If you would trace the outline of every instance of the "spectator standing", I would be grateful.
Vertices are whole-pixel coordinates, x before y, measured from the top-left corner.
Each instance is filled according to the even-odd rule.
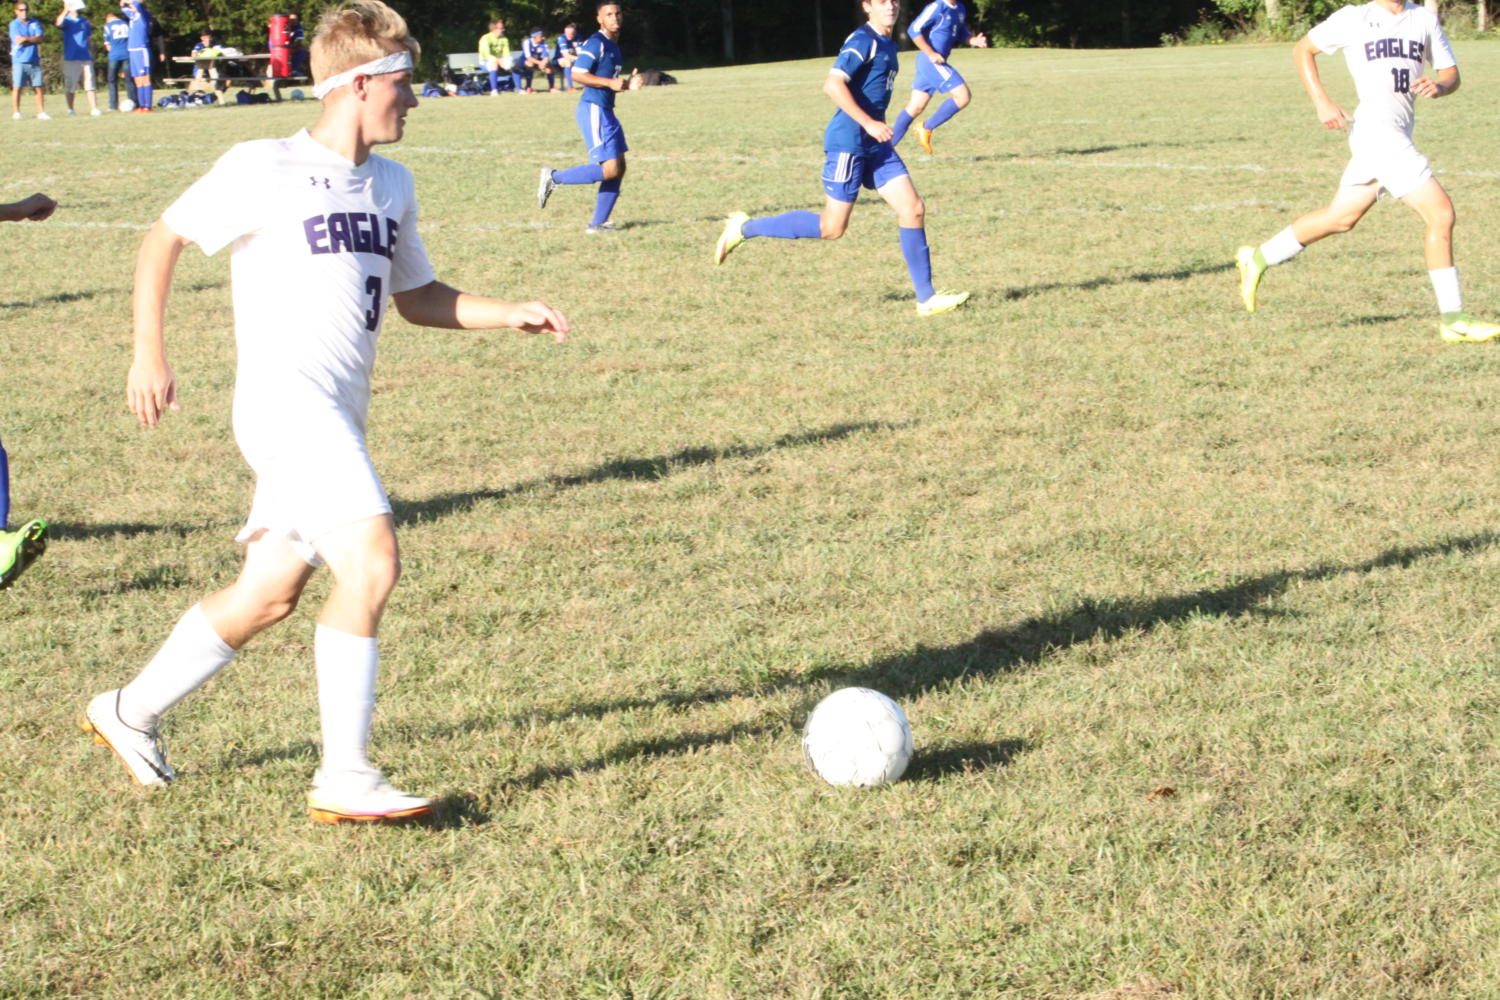
[[[55,22],[63,36],[63,60],[66,104],[68,116],[75,116],[75,93],[81,86],[88,99],[91,116],[101,116],[96,94],[94,55],[92,44],[92,24],[84,14],[85,8],[83,0],[65,0],[64,7]]]
[[[546,74],[549,92],[556,92],[558,88],[554,85],[555,73],[551,57],[551,51],[547,45],[543,30],[537,27],[523,43],[522,52],[524,64],[523,75],[525,93],[533,93],[532,81],[535,73],[540,72]]]
[[[556,41],[553,51],[553,62],[561,72],[564,91],[571,91],[575,89],[572,77],[572,65],[576,61],[579,43],[576,39],[576,24],[570,22],[564,28],[562,33]]]
[[[127,47],[129,70],[137,92],[135,113],[148,113],[152,111],[153,89],[151,75],[152,56],[151,41],[153,19],[142,0],[120,0],[120,7],[129,24]]]
[[[129,73],[128,37],[129,33],[129,24],[119,13],[112,11],[105,16],[104,35],[108,48],[109,111],[119,110],[119,91],[121,79],[125,84],[127,96],[133,106],[137,101],[135,85]]]
[[[20,95],[23,87],[30,86],[34,90],[38,120],[50,120],[44,105],[42,70],[38,43],[45,33],[41,22],[29,17],[29,6],[24,0],[15,4],[15,17],[9,26],[10,50],[12,65],[12,99],[13,119],[19,120],[23,117],[20,111]]]
[[[490,23],[490,31],[479,38],[478,49],[481,63],[488,72],[491,96],[496,95],[500,92],[500,73],[508,73],[511,78],[513,89],[517,91],[521,90],[521,77],[514,69],[515,63],[510,44],[504,33],[505,28],[503,19],[497,18]]]

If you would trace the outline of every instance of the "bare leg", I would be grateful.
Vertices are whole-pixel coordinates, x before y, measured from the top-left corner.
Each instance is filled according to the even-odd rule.
[[[1299,243],[1305,246],[1329,236],[1350,231],[1376,202],[1379,189],[1378,183],[1371,182],[1363,185],[1339,188],[1328,205],[1308,213],[1297,219],[1292,225],[1293,234]]]
[[[1453,237],[1455,214],[1451,199],[1436,178],[1429,178],[1416,190],[1404,196],[1402,200],[1420,215],[1425,225],[1424,246],[1424,258],[1428,271],[1434,271],[1454,267]]]

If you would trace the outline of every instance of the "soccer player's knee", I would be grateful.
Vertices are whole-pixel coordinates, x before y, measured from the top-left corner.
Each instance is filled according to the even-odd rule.
[[[820,238],[824,240],[833,240],[841,238],[846,229],[846,222],[839,220],[829,220],[825,218],[820,218]]]
[[[623,177],[626,171],[626,165],[623,159],[617,158],[606,161],[602,166],[603,180],[615,180]]]
[[[300,594],[279,594],[270,596],[262,603],[257,623],[259,628],[267,628],[284,620],[294,612],[299,602]]]
[[[903,214],[901,225],[906,228],[923,228],[925,220],[925,203],[918,197],[914,202]]]

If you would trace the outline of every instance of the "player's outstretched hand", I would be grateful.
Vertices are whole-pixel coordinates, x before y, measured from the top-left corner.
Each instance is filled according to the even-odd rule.
[[[1434,98],[1443,96],[1444,90],[1436,81],[1423,75],[1413,82],[1410,88],[1412,93],[1423,97]]]
[[[1338,105],[1329,101],[1317,104],[1317,113],[1320,121],[1325,128],[1332,130],[1345,130],[1350,119],[1346,112]]]
[[[130,410],[145,427],[156,427],[166,410],[179,411],[175,378],[175,373],[164,359],[154,363],[137,360],[132,365],[127,378],[127,397]]]
[[[513,304],[508,326],[532,334],[551,334],[556,342],[565,342],[570,326],[565,316],[559,311],[539,301]]]

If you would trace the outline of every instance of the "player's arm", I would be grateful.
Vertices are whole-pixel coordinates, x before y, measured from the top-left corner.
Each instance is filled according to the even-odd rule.
[[[563,342],[571,328],[562,313],[541,302],[511,302],[467,294],[436,280],[417,288],[397,293],[392,297],[401,316],[414,325],[451,329],[486,329],[509,328],[532,334],[551,334],[557,342]]]
[[[1294,46],[1293,57],[1300,78],[1314,104],[1318,118],[1325,128],[1342,130],[1346,128],[1349,116],[1328,94],[1321,81],[1315,57],[1323,53],[1311,42],[1309,36],[1304,35]]]
[[[925,31],[919,31],[913,34],[909,32],[909,36],[915,47],[925,54],[934,65],[943,65],[945,61],[944,57],[933,48],[927,39]]]
[[[1430,98],[1436,98],[1450,95],[1457,90],[1460,84],[1460,77],[1456,65],[1435,71],[1432,77],[1422,76],[1411,84],[1412,93]]]
[[[175,374],[166,360],[164,325],[166,303],[172,278],[180,252],[191,243],[159,219],[147,233],[137,257],[133,292],[134,358],[127,379],[127,399],[130,409],[144,426],[155,428],[166,410],[178,411]]]
[[[573,79],[576,84],[619,92],[626,89],[626,80],[621,77],[602,77],[586,71],[575,68],[573,72]]]
[[[37,193],[29,197],[13,203],[0,204],[0,221],[41,221],[49,217],[56,208],[56,202],[45,194]]]
[[[844,77],[835,69],[826,76],[822,90],[835,104],[841,110],[858,124],[869,135],[878,142],[888,142],[894,133],[890,126],[873,118],[858,105]]]

